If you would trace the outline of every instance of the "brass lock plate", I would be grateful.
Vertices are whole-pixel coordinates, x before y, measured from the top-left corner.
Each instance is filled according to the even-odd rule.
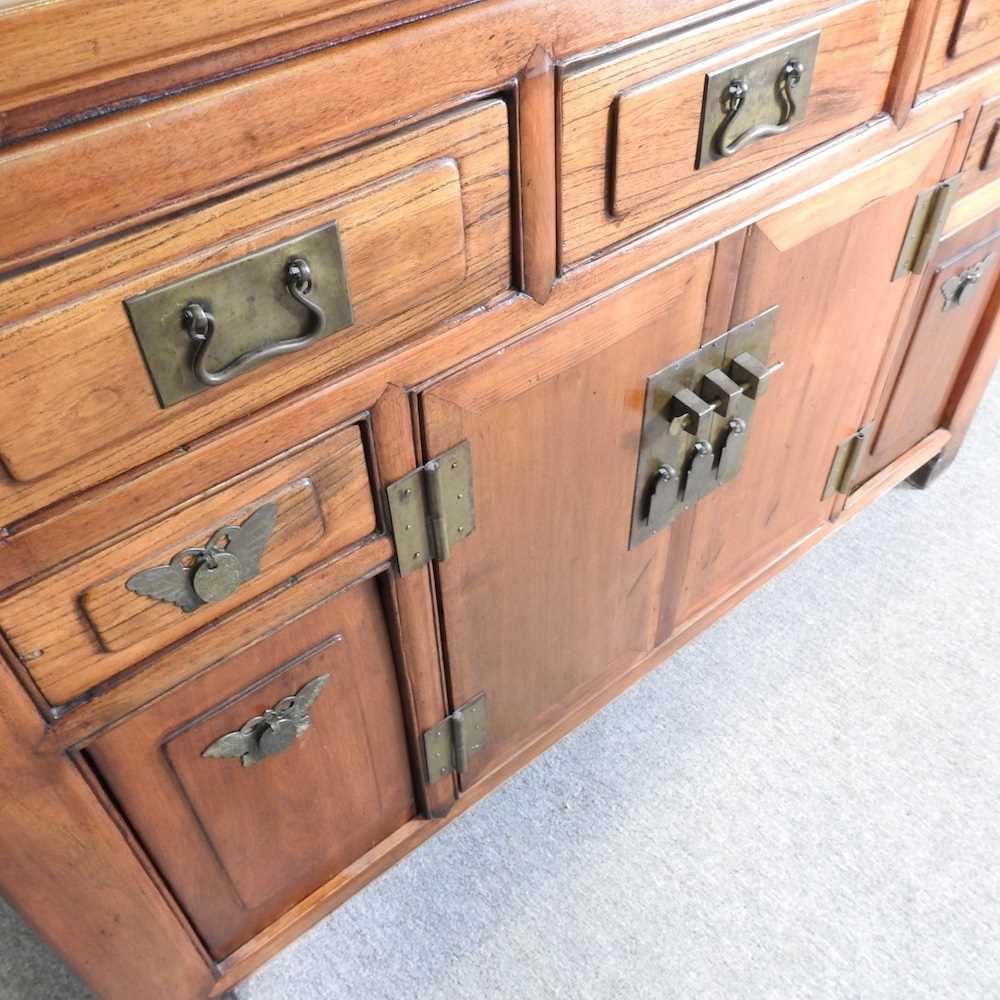
[[[694,434],[691,420],[683,421],[676,416],[678,402],[690,397],[704,402],[706,375],[715,378],[720,372],[729,379],[740,373],[735,359],[748,354],[766,365],[778,310],[777,305],[702,346],[699,350],[647,378],[641,439],[635,481],[629,548],[633,549],[664,528],[693,503],[736,474],[742,459],[742,450],[751,427],[753,412],[766,384],[766,377],[758,393],[743,381],[727,410],[715,401]],[[707,442],[713,451],[699,462],[693,450],[697,439]],[[655,504],[656,492],[665,485],[672,488],[667,505]],[[735,439],[729,426],[732,420],[741,420],[744,426]],[[662,469],[671,469],[674,477],[664,485]],[[726,456],[726,448],[739,449],[735,459]],[[698,481],[690,483],[690,472],[694,471]]]
[[[695,167],[699,169],[735,153],[756,141],[789,131],[805,118],[816,62],[820,33],[814,32],[748,60],[725,67],[706,75],[702,111],[701,128]],[[785,73],[788,66],[798,67],[798,73]]]
[[[301,335],[304,321],[302,307],[287,290],[286,265],[296,258],[308,258],[313,280],[310,296],[327,316],[320,338],[352,325],[353,315],[338,227],[335,221],[310,232],[182,280],[126,299],[125,306],[161,405],[166,408],[210,387],[195,375],[191,360],[197,346],[183,323],[184,308],[195,301],[211,312],[218,331],[206,353],[209,368],[219,370],[240,356]]]

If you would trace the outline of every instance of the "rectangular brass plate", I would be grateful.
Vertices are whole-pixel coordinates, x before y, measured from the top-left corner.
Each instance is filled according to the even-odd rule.
[[[860,461],[864,454],[866,445],[871,439],[874,423],[872,422],[861,428],[838,446],[820,500],[827,500],[836,493],[849,493]]]
[[[747,60],[706,74],[702,110],[701,129],[695,167],[700,169],[723,157],[715,148],[716,137],[726,116],[726,92],[731,82],[742,81],[749,89],[743,104],[726,132],[727,140],[732,141],[756,126],[765,124],[776,125],[781,117],[783,106],[778,94],[777,83],[786,64],[790,61],[802,62],[803,70],[799,82],[793,89],[795,108],[782,131],[788,131],[805,118],[814,71],[820,35],[818,31]]]
[[[488,739],[487,698],[484,691],[465,704],[454,714],[423,734],[426,762],[426,773],[428,781],[432,783],[462,768],[456,758],[455,737],[455,725],[461,726],[467,765],[468,759],[484,748]],[[460,721],[452,723],[456,716],[460,716]]]
[[[962,175],[958,174],[919,194],[915,202],[892,277],[893,282],[910,273],[921,274],[936,248],[949,213],[959,190]]]
[[[338,228],[335,221],[310,232],[201,273],[127,299],[124,303],[161,405],[167,407],[209,388],[194,375],[191,362],[195,345],[183,325],[181,315],[187,303],[198,302],[214,314],[217,331],[208,353],[209,368],[214,371],[246,352],[279,341],[301,336],[309,315],[285,287],[285,267],[293,257],[305,257],[309,263],[314,284],[309,296],[325,310],[327,319],[323,337],[343,329],[354,321]]]
[[[779,307],[775,306],[706,344],[697,351],[649,376],[647,380],[641,439],[636,474],[629,548],[633,549],[663,528],[651,526],[647,516],[650,484],[661,466],[668,465],[680,470],[684,464],[684,450],[689,436],[683,433],[672,433],[668,404],[679,390],[686,387],[696,390],[703,376],[715,368],[723,368],[739,354],[746,352],[767,361]],[[715,413],[708,437],[714,445],[724,436],[727,420]],[[669,519],[675,518],[688,507],[679,500]]]
[[[475,528],[475,514],[472,475],[471,445],[464,441],[386,488],[399,571],[401,576],[420,568],[432,559],[445,560],[449,548],[471,535]],[[434,517],[439,517],[439,531],[444,532],[445,552],[440,552],[441,544],[435,539]],[[442,501],[439,515],[434,512],[434,493]]]

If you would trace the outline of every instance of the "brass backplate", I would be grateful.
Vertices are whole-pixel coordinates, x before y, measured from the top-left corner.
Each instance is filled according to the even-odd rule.
[[[212,312],[219,330],[208,352],[209,367],[216,370],[246,352],[301,335],[304,322],[303,309],[287,291],[285,267],[293,257],[308,258],[314,283],[310,295],[325,311],[327,319],[323,337],[352,325],[353,315],[338,228],[335,221],[313,231],[195,275],[127,299],[124,303],[161,405],[167,407],[209,388],[195,376],[190,362],[196,346],[183,325],[182,312],[189,303],[197,301]]]
[[[647,380],[641,439],[635,481],[629,549],[635,548],[655,534],[691,505],[679,500],[665,521],[655,526],[648,517],[649,486],[662,466],[670,466],[679,471],[684,467],[692,439],[690,434],[679,429],[670,416],[670,402],[681,389],[696,387],[705,375],[714,369],[725,368],[738,354],[749,353],[763,360],[767,360],[779,307],[774,306],[706,344],[697,351],[651,375]],[[706,437],[716,447],[725,436],[728,420],[717,413],[711,416],[711,426]]]
[[[695,165],[697,170],[723,157],[716,148],[716,138],[727,116],[727,92],[730,84],[739,81],[748,87],[746,97],[729,130],[734,137],[758,126],[777,123],[783,111],[778,89],[781,74],[788,61],[801,62],[803,71],[794,91],[795,110],[788,118],[783,132],[793,128],[805,118],[821,33],[815,32],[745,61],[722,68],[706,75],[705,81],[700,136]]]

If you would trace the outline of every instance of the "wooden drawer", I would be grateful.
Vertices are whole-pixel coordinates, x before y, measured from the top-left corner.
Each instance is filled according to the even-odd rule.
[[[162,514],[115,536],[116,526],[108,517],[98,522],[83,554],[0,598],[0,627],[44,696],[54,705],[63,705],[310,566],[362,540],[376,530],[377,522],[361,427],[354,425],[318,436],[279,458],[252,468],[236,482],[186,482],[187,495]],[[148,503],[147,485],[140,477],[113,498],[115,510]],[[52,519],[53,546],[61,544],[60,536],[75,526]],[[38,526],[36,545],[45,546],[46,524]]]
[[[509,152],[506,105],[487,100],[390,138],[41,268],[15,275],[0,283],[0,456],[7,478],[0,476],[0,525],[143,463],[300,387],[355,366],[510,288]],[[336,222],[354,322],[296,353],[267,361],[223,386],[208,387],[169,406],[161,405],[125,308],[124,301],[271,247]],[[191,369],[197,345],[184,335],[180,311],[175,310],[163,318],[163,333],[172,335],[169,360],[179,369]],[[273,339],[286,339],[300,334],[305,315],[288,296],[290,328]],[[252,306],[256,284],[237,289]],[[332,274],[316,273],[317,287],[335,280]]]
[[[329,600],[290,625],[233,654],[217,667],[104,736],[89,751],[129,820],[214,956],[220,959],[404,825],[415,814],[414,795],[395,669],[376,581],[366,581]],[[224,735],[237,733],[255,719],[244,736],[233,736],[213,752],[238,754],[231,758],[204,755]],[[304,700],[322,686],[306,713],[302,699],[294,706],[282,702],[308,686]],[[242,767],[243,751],[250,761],[269,750],[273,754]],[[268,726],[266,712],[277,709]]]
[[[1000,57],[1000,9],[995,0],[940,0],[921,79],[921,90],[927,90],[936,87]]]
[[[725,193],[735,185],[866,120],[882,110],[907,5],[899,0],[859,0],[837,5],[815,0],[778,0],[612,57],[569,69],[562,84],[562,264],[572,264],[711,197]],[[731,68],[735,79],[746,76],[740,66],[770,53],[779,68],[808,50],[810,37],[819,32],[815,60],[803,59],[812,86],[786,132],[754,141],[734,154],[698,164],[707,78]],[[752,84],[751,93],[776,91],[774,101],[765,101],[759,124],[777,124],[785,114],[774,83]],[[757,120],[743,124],[737,111],[723,139],[740,138]]]
[[[1000,179],[1000,95],[984,102],[980,110],[972,139],[963,164],[962,194],[966,195],[975,190]]]

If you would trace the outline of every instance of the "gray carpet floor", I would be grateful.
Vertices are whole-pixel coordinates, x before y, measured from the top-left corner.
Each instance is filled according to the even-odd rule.
[[[991,387],[963,453],[929,492],[900,487],[751,598],[547,754],[299,940],[239,988],[240,1000],[484,1000],[505,998],[808,1000],[983,1000],[1000,997],[1000,538],[997,528],[1000,476],[995,428],[1000,424],[1000,377]],[[87,993],[10,911],[0,907],[0,996],[6,1000],[77,1000]]]

